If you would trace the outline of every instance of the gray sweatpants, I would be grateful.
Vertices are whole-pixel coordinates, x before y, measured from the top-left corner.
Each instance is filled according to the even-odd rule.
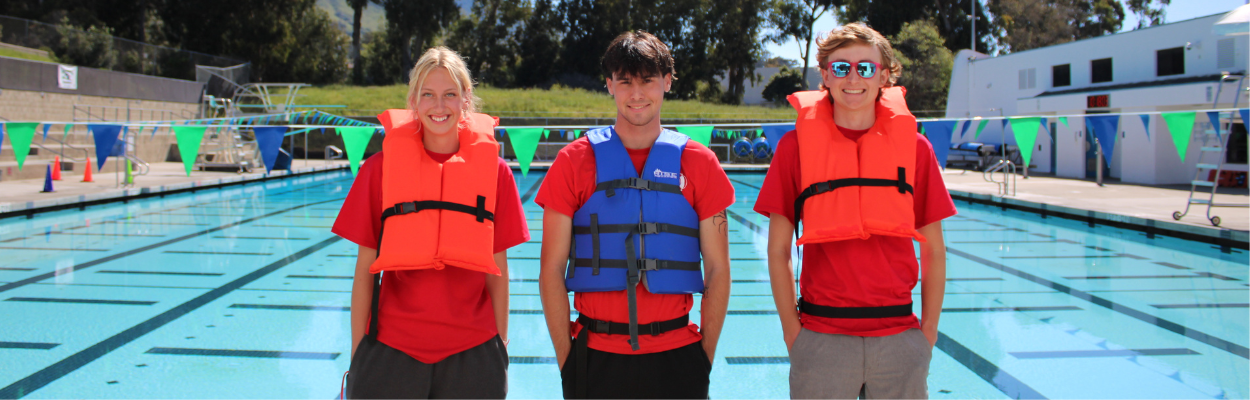
[[[790,352],[791,369],[789,378],[792,399],[854,399],[862,394],[865,399],[928,399],[927,378],[932,349],[920,329],[910,329],[895,335],[880,337],[863,337],[820,333],[803,329],[795,341]]]

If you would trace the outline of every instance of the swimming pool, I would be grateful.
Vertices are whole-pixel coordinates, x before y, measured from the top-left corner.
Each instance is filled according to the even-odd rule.
[[[39,215],[32,219],[0,219],[0,385],[0,398],[334,398],[349,361],[349,297],[356,246],[328,232],[352,181],[346,172],[334,172]],[[1055,218],[957,201],[961,213],[944,224],[948,250],[948,282],[939,340],[930,369],[929,388],[932,398],[1247,398],[1250,394],[1247,346],[1250,339],[1248,256],[1244,251]],[[751,211],[763,174],[733,174],[738,200],[729,210],[733,286],[728,315],[712,374],[712,398],[786,398],[788,365],[769,289],[765,257],[767,220]],[[537,293],[541,209],[531,202],[544,174],[535,172],[517,179],[534,239],[511,250],[510,398],[560,398],[559,380]]]

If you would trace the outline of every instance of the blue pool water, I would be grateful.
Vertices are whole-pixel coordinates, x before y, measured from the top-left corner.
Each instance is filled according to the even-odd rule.
[[[334,398],[349,361],[349,302],[355,245],[328,232],[352,182],[349,173],[335,172],[40,215],[33,219],[0,219],[0,379],[0,398]],[[1250,394],[1247,347],[1250,341],[1250,291],[1246,252],[1136,232],[959,202],[960,214],[944,222],[948,249],[948,282],[939,338],[928,380],[932,398],[1247,398]],[[751,211],[763,174],[732,174],[738,200],[729,210],[733,286],[728,315],[711,378],[712,398],[787,398],[788,363],[769,289],[765,258],[767,220]],[[534,239],[509,251],[512,283],[510,398],[559,398],[559,378],[542,315],[537,286],[541,210],[531,201],[544,175],[538,172],[517,178]]]

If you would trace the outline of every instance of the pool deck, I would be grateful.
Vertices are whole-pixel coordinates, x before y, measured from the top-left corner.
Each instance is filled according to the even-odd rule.
[[[944,173],[947,186],[956,199],[996,205],[1089,222],[1214,243],[1244,249],[1250,241],[1250,208],[1214,208],[1213,213],[1221,218],[1221,226],[1213,227],[1207,219],[1205,206],[1195,204],[1181,221],[1172,220],[1172,212],[1184,209],[1189,190],[1175,187],[1154,187],[1110,182],[1101,187],[1090,181],[1049,177],[1017,178],[1015,196],[999,196],[997,184],[985,181],[981,173],[951,169]],[[181,163],[153,163],[151,174],[137,178],[135,188],[117,188],[114,174],[96,174],[94,183],[81,183],[76,175],[54,183],[55,193],[40,193],[44,180],[37,179],[0,182],[0,218],[16,216],[110,202],[131,196],[150,196],[204,188],[210,188],[322,171],[347,168],[347,162],[341,160],[332,162],[296,160],[290,172],[278,171],[272,174],[193,171],[188,178]],[[1215,196],[1216,203],[1249,204],[1250,200],[1247,189],[1232,189]],[[766,171],[766,165],[723,164],[726,171],[759,172]],[[551,162],[533,162],[530,169],[539,172],[548,168]],[[514,162],[509,164],[516,168],[520,167]]]

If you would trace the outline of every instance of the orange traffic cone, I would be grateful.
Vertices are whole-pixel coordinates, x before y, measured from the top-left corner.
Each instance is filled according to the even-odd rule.
[[[51,179],[55,181],[61,181],[61,164],[58,156],[56,156],[52,168]]]
[[[85,162],[86,167],[82,182],[93,182],[92,173],[91,161],[89,157],[87,157],[86,164]]]

